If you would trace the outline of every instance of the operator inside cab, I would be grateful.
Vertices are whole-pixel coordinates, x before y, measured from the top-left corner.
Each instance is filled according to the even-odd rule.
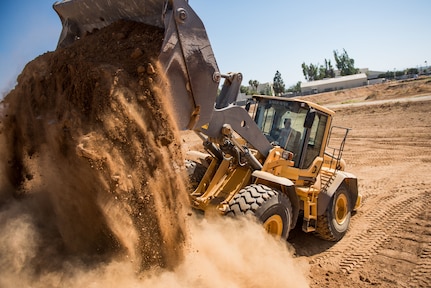
[[[298,149],[299,149],[301,133],[297,131],[291,127],[291,119],[289,118],[285,118],[284,121],[284,128],[281,129],[278,139],[276,140],[280,146],[287,150],[296,154]]]

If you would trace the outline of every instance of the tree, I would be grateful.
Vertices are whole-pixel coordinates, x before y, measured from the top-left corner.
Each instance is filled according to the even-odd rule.
[[[335,78],[335,71],[332,65],[331,60],[325,59],[324,61],[324,65],[314,64],[307,65],[303,61],[302,66],[303,75],[307,81],[311,81],[320,80],[326,78]],[[354,59],[351,59],[348,55],[344,48],[343,50],[343,54],[341,54],[336,50],[333,51],[337,69],[340,70],[340,74],[341,76],[357,74],[360,70],[354,67]]]
[[[290,86],[287,90],[287,92],[301,92],[301,81],[299,81],[294,85]]]
[[[340,71],[340,75],[343,76],[357,74],[360,70],[354,67],[354,59],[350,58],[347,53],[345,49],[343,49],[343,53],[341,54],[336,50],[333,51],[337,69]]]
[[[257,89],[260,83],[258,82],[260,81],[254,80],[249,80],[249,82],[248,82],[251,87],[252,87],[252,91],[249,92],[253,93],[256,93],[257,91]]]
[[[412,75],[419,74],[419,69],[417,68],[408,68],[407,70],[406,68],[405,74],[408,75]]]
[[[249,93],[249,88],[245,86],[241,85],[240,88],[240,92],[245,94],[248,95]]]
[[[318,73],[318,65],[312,65],[314,64],[306,65],[304,61],[302,64],[303,75],[307,81],[312,81],[319,80]]]
[[[275,95],[279,96],[280,95],[285,92],[285,85],[281,76],[281,73],[277,70],[273,79],[273,87]]]
[[[330,78],[334,78],[335,76],[335,72],[330,60],[325,59],[325,66],[322,66],[322,64],[319,68],[319,73],[318,77],[319,79]]]
[[[305,79],[309,81],[313,81],[322,79],[327,78],[334,78],[335,76],[335,72],[330,60],[325,59],[325,65],[320,65],[319,67],[319,64],[315,65],[313,64],[307,65],[304,63],[302,64],[302,68]]]

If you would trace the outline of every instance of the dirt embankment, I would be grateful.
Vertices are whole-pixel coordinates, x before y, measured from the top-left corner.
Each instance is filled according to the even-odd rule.
[[[348,104],[368,102],[408,97],[418,97],[426,95],[431,95],[431,77],[420,77],[420,78],[402,81],[391,81],[379,84],[372,85],[350,89],[321,93],[315,95],[305,96],[300,98],[323,105],[340,104]]]

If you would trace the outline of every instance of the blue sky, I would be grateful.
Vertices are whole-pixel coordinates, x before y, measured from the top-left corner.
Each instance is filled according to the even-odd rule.
[[[248,0],[190,0],[189,4],[193,7],[204,23],[218,64],[221,72],[243,72],[245,86],[252,78],[262,83],[272,81],[276,71],[279,70],[287,87],[305,79],[302,74],[301,63],[323,64],[325,59],[330,59],[334,66],[333,51],[345,49],[354,60],[356,67],[382,71],[400,70],[411,67],[422,67],[426,62],[431,65],[431,1],[425,0],[377,0],[348,1],[344,0],[319,0],[299,1],[277,0],[266,1]],[[27,63],[39,55],[55,49],[61,27],[60,21],[52,8],[53,0],[23,0],[19,1],[5,0],[0,3],[0,96],[12,88],[18,75]]]

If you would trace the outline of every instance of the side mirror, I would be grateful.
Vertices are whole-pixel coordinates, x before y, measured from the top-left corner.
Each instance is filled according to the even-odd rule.
[[[316,114],[316,110],[314,109],[310,109],[307,113],[304,123],[304,128],[310,129],[313,125]]]

